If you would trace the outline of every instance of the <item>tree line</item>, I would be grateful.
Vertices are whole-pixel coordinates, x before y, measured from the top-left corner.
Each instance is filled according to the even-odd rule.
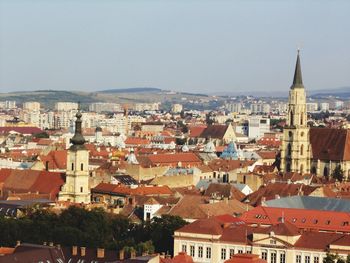
[[[57,214],[49,210],[38,209],[20,218],[10,218],[0,217],[0,246],[14,246],[18,240],[22,242],[41,244],[45,242],[51,242],[65,246],[81,246],[93,248],[102,248],[116,250],[126,249],[130,251],[133,250],[139,253],[148,252],[164,252],[173,253],[173,232],[187,223],[179,216],[173,216],[165,215],[160,218],[154,218],[152,221],[139,224],[132,223],[127,217],[107,213],[101,209],[93,209],[89,211],[83,208],[71,206],[59,214]]]

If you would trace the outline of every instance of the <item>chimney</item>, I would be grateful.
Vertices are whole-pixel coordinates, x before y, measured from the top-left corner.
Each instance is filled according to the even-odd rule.
[[[83,258],[86,254],[86,247],[81,247],[80,249],[81,253],[80,251],[81,256],[83,256]]]
[[[43,245],[46,246],[47,246],[47,242],[43,242]]]
[[[160,255],[160,258],[164,259],[165,257],[165,253],[163,251]]]
[[[132,259],[136,258],[136,251],[134,250],[133,249],[130,253],[130,258]]]
[[[77,246],[73,246],[72,249],[72,256],[76,256],[77,254],[77,250],[78,250]]]
[[[59,244],[56,245],[57,249],[61,249],[61,245]]]
[[[16,246],[20,246],[21,245],[21,241],[19,240],[16,241]]]
[[[123,250],[122,248],[119,252],[119,260],[124,260],[125,256],[124,248]]]
[[[104,252],[105,252],[103,248],[97,248],[97,258],[104,258]]]
[[[53,245],[53,242],[49,242],[49,246],[52,247],[53,247],[54,243]]]

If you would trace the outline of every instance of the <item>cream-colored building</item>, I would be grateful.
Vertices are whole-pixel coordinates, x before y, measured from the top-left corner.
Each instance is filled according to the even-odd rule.
[[[247,226],[237,221],[237,223],[223,223],[211,218],[209,219],[200,219],[174,232],[174,256],[181,252],[185,252],[193,257],[195,263],[223,263],[233,255],[241,253],[250,253],[258,255],[263,259],[270,263],[321,263],[326,256],[328,251],[334,254],[338,253],[342,257],[346,258],[350,250],[350,244],[348,235],[342,233],[307,231],[301,231],[297,228],[289,223],[282,222],[269,227]]]
[[[283,136],[281,156],[281,169],[285,172],[289,172],[310,173],[310,152],[309,129],[307,125],[306,95],[302,79],[299,52],[298,52],[294,77],[293,83],[289,92],[289,99],[287,120],[287,124],[284,128],[283,132]]]
[[[55,110],[58,111],[68,111],[77,110],[78,108],[78,103],[72,102],[57,102],[55,105]]]
[[[64,185],[59,193],[59,201],[70,201],[76,203],[90,203],[89,173],[88,167],[89,165],[89,154],[88,150],[84,147],[85,141],[81,131],[82,116],[79,110],[76,115],[77,119],[75,123],[75,133],[71,141],[72,145],[69,149],[67,153],[67,161],[66,180]]]
[[[23,105],[23,110],[30,111],[40,111],[40,103],[38,102],[32,101],[28,101],[30,102],[24,102]]]

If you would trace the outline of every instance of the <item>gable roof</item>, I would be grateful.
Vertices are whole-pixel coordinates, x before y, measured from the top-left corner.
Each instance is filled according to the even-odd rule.
[[[288,223],[292,224],[301,229],[314,229],[328,231],[350,232],[350,214],[343,212],[328,211],[310,210],[300,209],[282,208],[266,207],[260,206],[246,212],[242,215],[242,219],[248,224],[253,224],[272,225],[280,223],[283,220]]]
[[[321,128],[310,128],[310,140],[312,152],[312,158],[316,160],[330,160],[334,161],[345,160],[350,161],[350,138],[348,129],[343,129]]]
[[[202,138],[207,138],[222,139],[224,136],[229,126],[227,125],[210,125],[205,129],[204,129],[200,136]]]

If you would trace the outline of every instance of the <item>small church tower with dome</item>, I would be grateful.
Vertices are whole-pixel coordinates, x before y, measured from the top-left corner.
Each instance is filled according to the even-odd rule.
[[[79,107],[78,111],[76,115],[75,128],[75,133],[73,137],[70,141],[72,145],[68,148],[67,157],[66,180],[64,185],[63,185],[58,197],[59,201],[70,201],[76,203],[90,203],[89,173],[88,167],[89,163],[89,153],[84,144],[86,142],[82,134],[82,115]]]

